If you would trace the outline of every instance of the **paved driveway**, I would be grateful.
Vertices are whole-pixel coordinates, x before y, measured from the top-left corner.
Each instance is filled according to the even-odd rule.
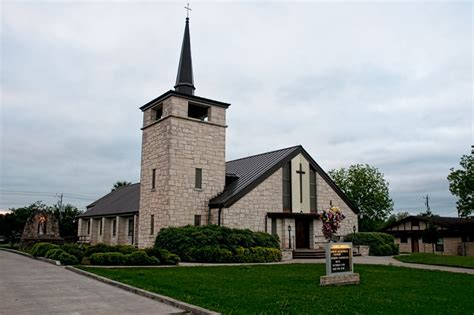
[[[163,314],[182,313],[183,311],[174,307],[143,297],[134,294],[92,279],[77,274],[60,267],[5,251],[0,250],[0,314]]]

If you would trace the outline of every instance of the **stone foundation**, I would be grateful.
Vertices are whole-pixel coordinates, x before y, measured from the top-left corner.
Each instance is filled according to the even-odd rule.
[[[339,275],[321,276],[320,279],[320,286],[338,285],[359,284],[360,282],[360,277],[358,273],[352,273],[350,274]]]

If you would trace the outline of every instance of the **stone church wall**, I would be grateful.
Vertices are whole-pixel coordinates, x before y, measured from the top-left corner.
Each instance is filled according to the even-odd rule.
[[[316,176],[316,187],[317,191],[316,195],[317,201],[317,208],[318,212],[322,212],[324,210],[329,210],[331,201],[332,201],[332,205],[338,207],[346,217],[341,223],[340,229],[338,231],[338,235],[344,236],[348,234],[353,233],[353,226],[356,226],[356,233],[358,230],[358,225],[357,216],[341,198],[323,178],[318,173]],[[316,235],[315,237],[315,241],[320,241],[322,236],[321,226],[315,228]]]
[[[265,219],[268,212],[282,212],[283,207],[282,200],[282,171],[280,168],[268,178],[239,200],[230,207],[223,210],[222,217],[222,225],[228,227],[234,228],[249,229],[253,231],[261,231],[265,232]],[[270,232],[271,226],[271,220],[267,221],[267,232]],[[278,231],[283,230],[280,224]]]

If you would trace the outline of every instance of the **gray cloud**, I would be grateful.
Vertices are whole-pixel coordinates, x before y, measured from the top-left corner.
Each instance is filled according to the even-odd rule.
[[[451,167],[456,167],[461,155],[468,153],[472,140],[472,3],[383,3],[379,4],[343,3],[214,3],[196,2],[191,17],[191,35],[197,95],[233,103],[228,111],[227,158],[231,159],[302,143],[324,169],[346,167],[354,163],[367,163],[378,167],[388,179],[396,210],[416,213],[423,208],[422,195],[430,194],[433,212],[441,214],[455,215],[455,199],[450,195],[446,178]],[[182,5],[177,3],[126,2],[2,2],[1,58],[2,62],[1,93],[1,162],[0,190],[7,191],[67,192],[91,198],[65,200],[81,207],[108,191],[116,180],[138,181],[140,169],[141,114],[138,107],[173,87],[184,25]],[[2,193],[0,209],[39,199],[52,202],[57,199],[49,194],[30,196]]]

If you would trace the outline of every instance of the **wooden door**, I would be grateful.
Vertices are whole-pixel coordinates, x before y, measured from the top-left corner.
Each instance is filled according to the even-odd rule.
[[[413,237],[412,235],[411,240],[411,248],[413,253],[415,252],[419,252],[419,246],[418,237]]]
[[[295,224],[296,226],[296,230],[295,234],[296,238],[296,248],[309,248],[309,224],[310,222],[306,220],[296,220]]]

